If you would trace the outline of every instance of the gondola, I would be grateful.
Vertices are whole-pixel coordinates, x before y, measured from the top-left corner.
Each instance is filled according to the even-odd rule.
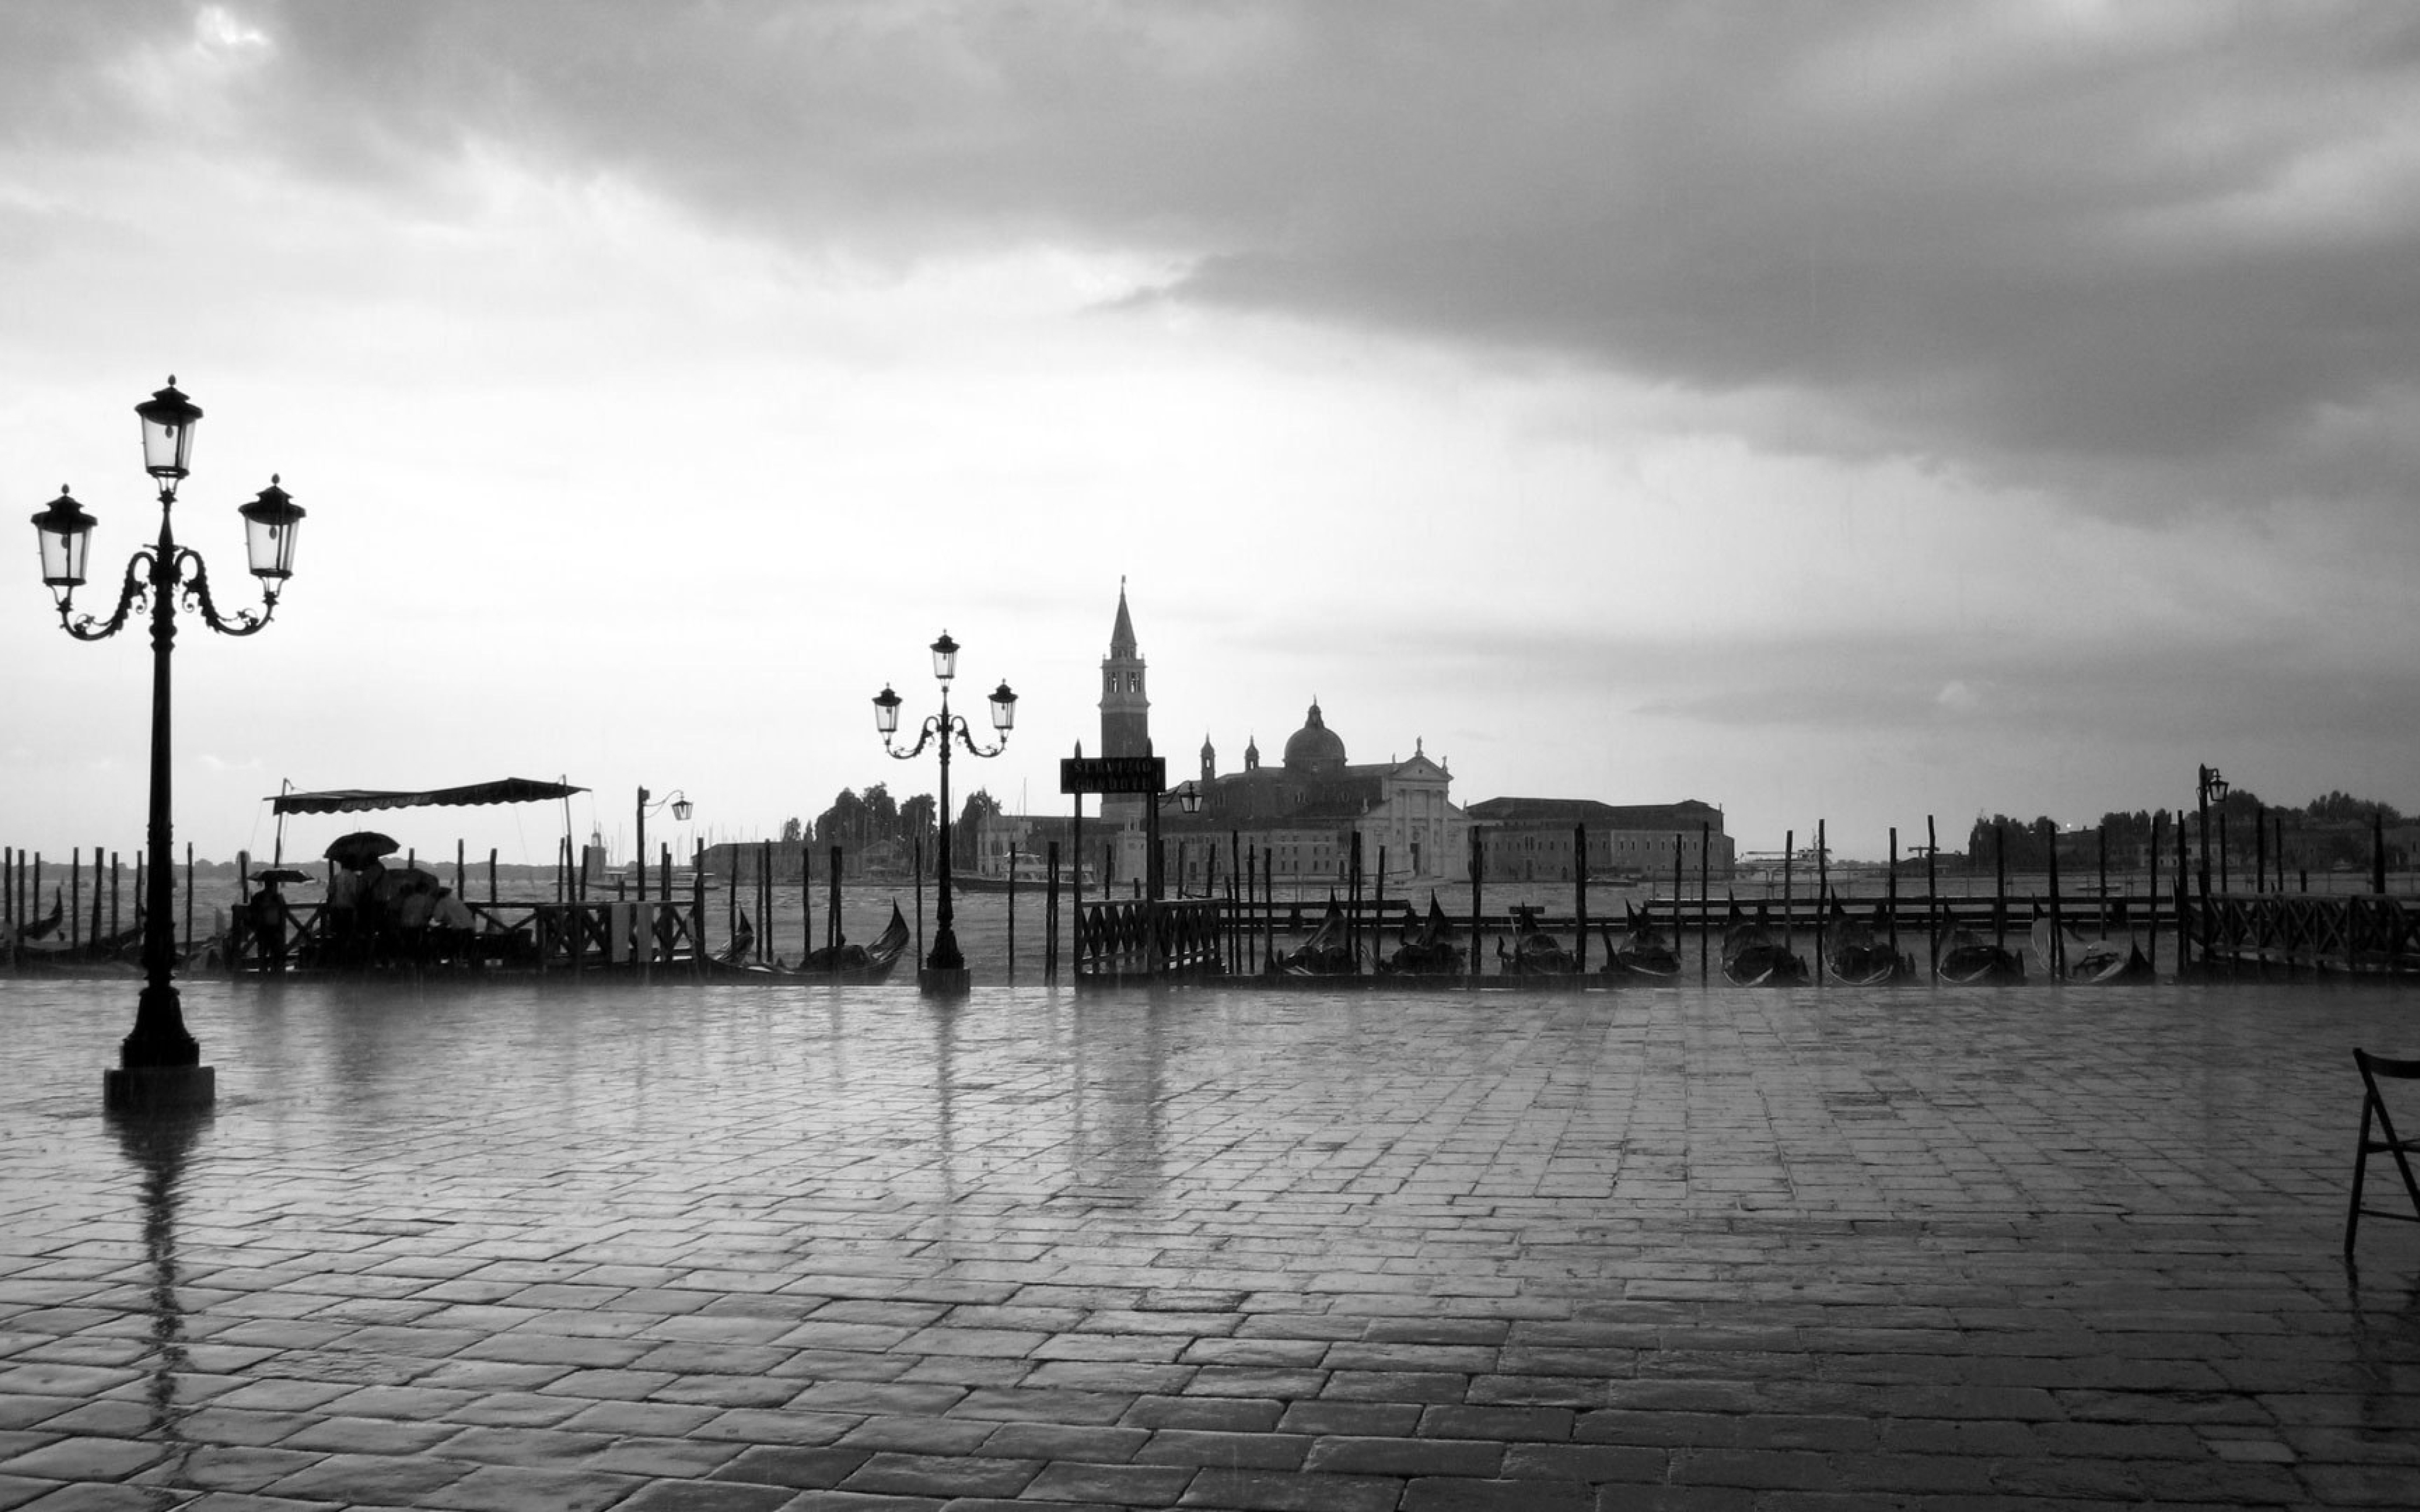
[[[1602,970],[1605,975],[1648,981],[1674,981],[1680,977],[1681,964],[1673,940],[1647,913],[1625,901],[1625,931],[1618,937],[1609,923],[1599,928],[1608,956]]]
[[[1807,963],[1773,934],[1766,908],[1761,903],[1754,920],[1744,918],[1734,900],[1723,942],[1723,972],[1728,981],[1740,986],[1784,986],[1804,983],[1807,977]]]
[[[2088,984],[2153,980],[2156,975],[2152,964],[2130,936],[2122,941],[2105,935],[2087,938],[2038,913],[2031,927],[2031,944],[2036,958],[2052,980]],[[2066,970],[2058,969],[2062,960]]]
[[[1357,975],[1359,967],[1358,950],[1352,945],[1342,909],[1331,892],[1323,919],[1310,938],[1284,956],[1273,958],[1266,968],[1269,975],[1294,977],[1343,976]]]
[[[23,943],[43,939],[59,927],[64,918],[63,902],[60,889],[54,887],[53,906],[47,915],[17,925],[17,938]]]
[[[1824,953],[1826,969],[1831,978],[1843,985],[1859,986],[1881,985],[1915,973],[1913,961],[1892,950],[1883,933],[1888,926],[1879,903],[1871,922],[1852,919],[1837,898],[1833,902],[1828,922],[1829,933]]]
[[[1983,939],[1968,929],[1958,928],[1948,935],[1936,970],[1941,980],[1959,985],[2020,983],[2025,979],[2022,961],[2015,953]]]
[[[1549,977],[1573,975],[1578,968],[1577,957],[1540,926],[1537,908],[1527,904],[1515,906],[1512,922],[1516,944],[1509,950],[1501,939],[1497,940],[1497,950],[1501,974],[1508,977]]]
[[[870,945],[861,946],[845,943],[811,951],[794,970],[793,974],[845,984],[873,984],[884,980],[907,951],[912,936],[908,923],[894,900],[892,920]]]
[[[1416,930],[1407,920],[1398,949],[1376,964],[1378,974],[1432,976],[1463,974],[1464,952],[1445,938],[1452,926],[1433,890],[1429,914]]]
[[[892,918],[871,946],[846,943],[812,951],[796,965],[747,962],[743,957],[754,947],[754,929],[743,912],[738,929],[721,950],[695,960],[696,974],[714,980],[795,981],[803,980],[838,985],[865,985],[882,982],[906,953],[911,938],[909,927],[895,901]]]

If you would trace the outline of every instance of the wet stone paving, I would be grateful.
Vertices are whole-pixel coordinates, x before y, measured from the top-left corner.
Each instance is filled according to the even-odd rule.
[[[221,1088],[207,1119],[123,1123],[99,1106],[137,984],[0,978],[0,1509],[1749,1509],[2420,1505],[2420,1226],[2366,1222],[2355,1271],[2339,1255],[2360,1093],[2349,1049],[2420,1055],[2420,993],[2299,986],[1544,994],[987,989],[943,1008],[905,988],[188,986],[184,1007]]]

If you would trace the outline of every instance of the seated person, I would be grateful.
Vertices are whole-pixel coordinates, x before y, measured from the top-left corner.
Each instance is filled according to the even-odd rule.
[[[428,881],[415,881],[400,899],[396,911],[396,930],[397,952],[400,960],[414,961],[424,958],[427,930],[433,913],[435,901]]]
[[[433,954],[439,959],[457,961],[468,959],[470,938],[475,928],[475,918],[448,886],[437,888],[428,922]]]

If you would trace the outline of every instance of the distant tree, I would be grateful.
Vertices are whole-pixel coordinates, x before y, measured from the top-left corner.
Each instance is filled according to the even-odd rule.
[[[795,815],[783,821],[781,832],[780,839],[785,845],[798,843],[804,839],[804,827],[800,819]]]
[[[938,803],[931,794],[919,794],[908,799],[897,807],[894,834],[902,843],[912,847],[921,841],[926,866],[935,865],[938,826],[936,821]]]
[[[1001,804],[985,789],[979,788],[969,795],[960,814],[954,823],[952,837],[952,858],[954,867],[970,868],[975,865],[979,855],[980,829],[985,820],[998,816],[1003,811]]]
[[[815,822],[814,832],[816,842],[826,848],[836,846],[851,852],[861,850],[868,838],[865,832],[866,805],[853,790],[844,789]]]
[[[2055,822],[2042,816],[2029,822],[1996,813],[1987,818],[1978,816],[1970,830],[1966,849],[1968,871],[1986,873],[2003,865],[2009,872],[2045,871],[2049,860],[2050,835],[2055,833]]]
[[[869,786],[861,795],[866,810],[866,825],[869,840],[898,840],[904,838],[900,807],[890,792],[886,783],[877,782]]]
[[[2333,790],[2324,796],[2312,801],[2304,811],[2312,819],[2324,822],[2369,824],[2374,816],[2390,825],[2403,823],[2403,816],[2391,805],[2378,801],[2356,798],[2340,791]]]

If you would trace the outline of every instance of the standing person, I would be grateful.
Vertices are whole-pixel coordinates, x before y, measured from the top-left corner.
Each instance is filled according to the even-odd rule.
[[[383,885],[388,870],[375,857],[367,859],[360,868],[355,915],[355,947],[348,964],[357,965],[376,964],[391,958],[393,943],[389,937],[390,918]]]
[[[435,902],[430,884],[426,878],[410,877],[396,910],[395,930],[398,958],[414,964],[421,963],[427,956],[427,931]]]
[[[326,924],[322,947],[327,955],[341,965],[356,965],[364,936],[361,928],[364,878],[356,865],[343,864],[330,883],[325,912]]]
[[[246,923],[254,943],[252,948],[264,970],[280,973],[285,967],[287,910],[276,881],[264,881],[246,905]]]

